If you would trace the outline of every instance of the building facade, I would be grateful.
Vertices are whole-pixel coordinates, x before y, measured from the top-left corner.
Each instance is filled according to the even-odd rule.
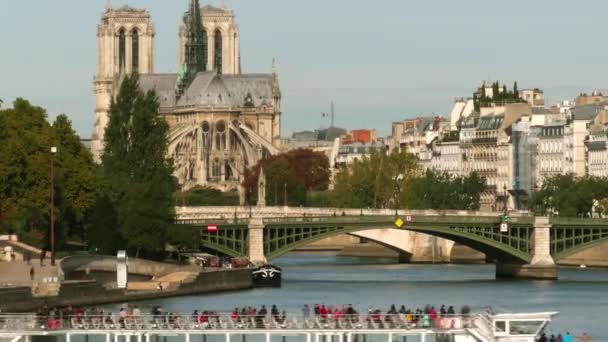
[[[182,187],[207,186],[226,191],[238,189],[246,167],[252,166],[265,156],[278,153],[281,142],[281,92],[277,73],[273,64],[272,73],[256,74],[242,74],[240,66],[239,31],[233,12],[224,8],[205,6],[201,8],[198,0],[192,0],[185,14],[179,32],[179,72],[175,74],[156,74],[154,68],[155,49],[154,44],[155,29],[147,10],[124,6],[117,9],[107,6],[98,29],[99,53],[99,70],[95,81],[96,119],[92,142],[92,151],[98,162],[103,152],[105,130],[109,119],[108,115],[112,98],[117,94],[120,82],[125,75],[135,72],[140,74],[140,87],[145,91],[154,90],[159,100],[161,114],[169,125],[169,155],[175,162],[175,175]]]

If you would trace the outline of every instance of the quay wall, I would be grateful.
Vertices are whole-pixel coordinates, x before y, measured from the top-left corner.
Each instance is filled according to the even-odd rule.
[[[145,300],[201,294],[249,289],[253,287],[251,269],[239,269],[237,270],[224,270],[200,273],[194,282],[182,284],[178,289],[171,291],[128,291],[121,289],[109,289],[97,281],[71,281],[62,283],[59,295],[55,297],[37,298],[33,297],[30,288],[20,288],[0,289],[0,311],[5,312],[20,312],[33,311],[46,303],[49,307],[70,305],[77,306],[83,306],[130,302],[134,301]]]
[[[60,265],[64,274],[81,271],[87,271],[116,272],[116,256],[88,255],[78,255],[65,258],[61,260]],[[147,260],[133,258],[129,258],[128,263],[128,273],[131,274],[143,275],[152,277],[165,275],[169,273],[183,271],[196,271],[201,269],[194,265],[183,266],[151,261]]]

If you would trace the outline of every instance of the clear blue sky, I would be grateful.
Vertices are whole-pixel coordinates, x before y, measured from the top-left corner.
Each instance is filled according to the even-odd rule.
[[[550,102],[573,97],[579,93],[597,88],[608,88],[608,48],[606,44],[608,1],[591,1],[584,4],[570,0],[526,0],[492,1],[416,0],[226,0],[227,5],[235,10],[241,31],[242,63],[245,72],[270,72],[272,57],[277,59],[284,96],[283,128],[286,136],[294,130],[317,128],[328,123],[319,113],[328,110],[331,99],[336,102],[337,124],[349,128],[378,128],[382,134],[389,132],[391,121],[423,114],[447,114],[453,97],[469,95],[477,83],[489,77],[510,83],[518,79],[520,87],[542,87]],[[70,116],[78,132],[88,138],[94,121],[92,86],[97,60],[96,29],[106,0],[1,0],[0,12],[0,96],[7,106],[15,97],[24,97],[48,109],[51,117],[64,112]],[[157,40],[156,72],[168,72],[177,70],[177,35],[180,18],[187,7],[188,0],[112,0],[115,6],[126,4],[149,8],[156,26]],[[200,0],[202,4],[220,2]]]

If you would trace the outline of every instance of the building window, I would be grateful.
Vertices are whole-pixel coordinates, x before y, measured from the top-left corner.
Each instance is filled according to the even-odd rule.
[[[125,71],[126,61],[126,36],[125,31],[126,30],[122,29],[119,32],[119,69],[120,73],[122,73]]]
[[[221,34],[220,30],[216,30],[215,35],[215,68],[218,73],[222,73],[222,67],[223,49],[222,32]]]
[[[216,149],[221,151],[226,149],[226,125],[224,121],[220,121],[215,124],[216,137]]]
[[[219,160],[220,159],[214,159],[213,163],[212,174],[213,177],[221,177],[221,164]]]
[[[132,33],[132,71],[134,72],[138,72],[139,70],[139,53],[140,49],[139,48],[139,34],[137,29],[134,29]]]
[[[209,61],[208,54],[208,38],[207,31],[205,30],[203,30],[203,71],[207,71],[208,59]]]

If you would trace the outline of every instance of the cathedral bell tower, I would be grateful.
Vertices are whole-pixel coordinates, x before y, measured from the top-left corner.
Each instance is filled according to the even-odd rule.
[[[105,129],[108,123],[108,115],[112,98],[117,90],[121,76],[133,73],[148,74],[154,72],[154,44],[155,30],[148,11],[125,6],[118,8],[113,8],[109,0],[97,30],[98,44],[98,71],[94,81],[96,106],[95,107],[95,125],[92,137],[91,148],[95,160],[99,162],[104,146]]]

